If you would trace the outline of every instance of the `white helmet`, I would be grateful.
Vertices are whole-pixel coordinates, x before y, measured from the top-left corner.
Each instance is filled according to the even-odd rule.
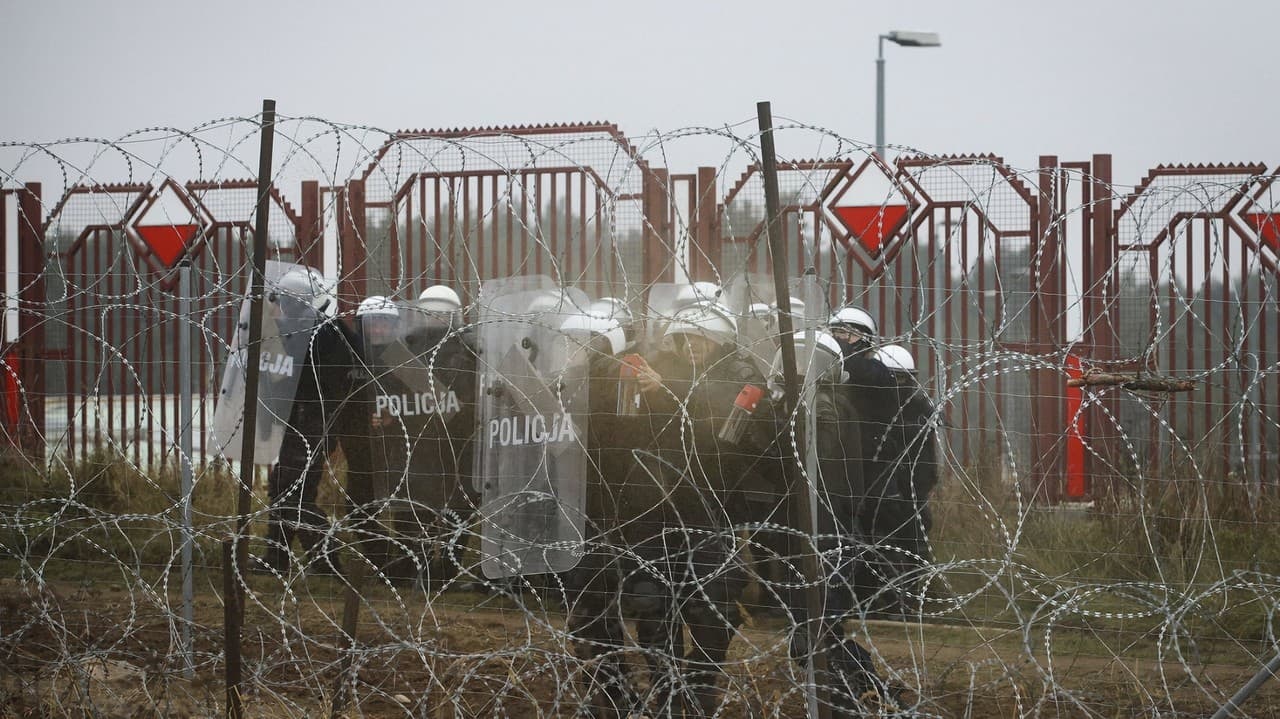
[[[789,300],[790,309],[788,313],[791,318],[793,326],[803,325],[806,316],[805,305],[801,299],[793,296]],[[773,312],[777,313],[777,304],[775,303],[771,308]]]
[[[768,320],[774,317],[774,309],[769,304],[758,302],[749,305],[747,314],[754,319]]]
[[[603,297],[589,304],[587,310],[588,314],[616,319],[622,326],[632,322],[633,318],[629,307],[623,300],[613,297]]]
[[[849,306],[841,309],[829,317],[828,326],[837,326],[842,325],[851,327],[871,337],[877,333],[877,327],[875,321],[868,312],[860,308]]]
[[[449,313],[461,310],[461,301],[459,295],[451,288],[441,284],[437,284],[423,290],[418,299],[418,305],[421,310],[432,312]]]
[[[845,378],[842,359],[843,353],[839,343],[828,333],[820,331],[814,333],[815,342],[813,355],[807,355],[806,332],[801,331],[793,333],[793,341],[795,346],[797,369],[807,382],[826,381],[841,383]],[[770,382],[776,391],[780,389],[783,369],[781,348],[775,352],[770,373]]]
[[[687,286],[680,288],[676,298],[676,307],[683,307],[693,305],[719,302],[721,288],[713,282],[699,281]]]
[[[270,288],[269,298],[274,301],[273,293],[281,293],[306,303],[318,312],[322,313],[334,307],[334,287],[316,270],[310,267],[299,265],[284,273]]]
[[[793,317],[804,317],[805,307],[803,300],[795,297],[789,297],[790,313]]]
[[[563,291],[558,289],[549,289],[543,291],[538,294],[530,301],[529,306],[525,309],[525,313],[530,314],[541,314],[549,312],[556,312],[560,311],[565,303],[565,297]],[[567,310],[570,308],[563,308]]]
[[[874,357],[891,370],[895,372],[913,373],[917,370],[914,359],[909,351],[904,347],[894,344],[879,347],[875,352]]]
[[[395,304],[394,301],[384,296],[370,296],[361,302],[358,307],[356,313],[356,318],[371,317],[384,317],[397,318],[399,315],[399,310]]]
[[[707,338],[720,345],[735,341],[737,336],[737,326],[731,312],[723,306],[716,303],[703,303],[686,307],[676,312],[664,333],[664,337],[680,334],[696,334]]]
[[[559,328],[562,333],[588,338],[603,336],[609,340],[611,354],[617,354],[623,351],[626,345],[625,333],[620,322],[616,319],[592,313],[571,315],[564,320]]]

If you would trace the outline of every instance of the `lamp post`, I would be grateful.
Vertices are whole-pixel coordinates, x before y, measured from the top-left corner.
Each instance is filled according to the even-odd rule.
[[[884,96],[885,90],[883,49],[885,40],[904,47],[937,47],[941,46],[939,34],[931,32],[899,31],[892,31],[886,34],[879,35],[878,52],[876,63],[876,154],[883,159],[885,154],[884,117]]]

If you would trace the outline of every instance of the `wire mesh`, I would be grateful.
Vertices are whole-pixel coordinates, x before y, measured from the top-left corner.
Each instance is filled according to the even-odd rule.
[[[783,412],[774,287],[748,297],[734,288],[770,273],[759,137],[736,128],[678,130],[633,142],[609,124],[391,132],[306,118],[281,118],[269,217],[269,255],[305,283],[269,287],[263,299],[274,327],[305,327],[303,351],[265,351],[261,376],[298,375],[291,409],[258,419],[285,432],[279,456],[260,460],[248,516],[235,511],[238,465],[207,442],[237,357],[253,235],[255,118],[228,118],[188,130],[148,129],[114,141],[0,143],[5,314],[0,471],[0,706],[16,715],[209,716],[224,714],[223,541],[247,527],[250,572],[230,578],[245,596],[243,699],[251,716],[805,716],[812,695],[834,716],[1185,716],[1211,713],[1276,653],[1280,310],[1274,177],[1264,165],[1156,168],[1129,193],[1090,163],[1015,169],[996,157],[904,154],[886,163],[862,145],[797,122],[779,128],[783,234],[794,281],[808,270],[822,282],[823,308],[783,307],[804,331],[833,340],[840,357],[805,376],[798,412]],[[688,142],[723,142],[723,164],[681,176],[665,169]],[[1191,392],[1157,392],[1092,381],[1098,371],[1195,384]],[[842,306],[864,307],[877,326],[860,339],[824,319]],[[150,245],[140,226],[194,227],[173,255]],[[1246,708],[1260,717],[1280,708],[1280,687],[1265,686]],[[184,598],[182,547],[190,541],[195,595]],[[195,386],[192,416],[180,416],[183,372]],[[305,322],[287,326],[285,297],[301,300]],[[904,346],[915,366],[898,366],[885,345]],[[178,448],[184,426],[196,437],[191,457]],[[184,494],[179,475],[189,461],[195,484]],[[801,501],[816,515],[816,528],[802,525]],[[191,271],[191,296],[179,290],[184,265]]]

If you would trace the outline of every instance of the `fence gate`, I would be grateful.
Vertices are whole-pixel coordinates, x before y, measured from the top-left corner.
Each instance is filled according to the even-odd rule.
[[[1116,356],[1123,364],[1165,375],[1198,380],[1196,392],[1186,398],[1124,397],[1114,409],[1123,433],[1123,440],[1103,449],[1122,477],[1151,477],[1221,482],[1229,477],[1248,478],[1254,489],[1276,486],[1280,430],[1274,420],[1280,385],[1274,366],[1280,356],[1280,274],[1277,270],[1280,242],[1277,221],[1280,200],[1263,165],[1218,165],[1214,166],[1162,166],[1151,172],[1117,210],[1114,228],[1119,311]]]
[[[162,460],[177,443],[178,346],[185,328],[192,343],[196,442],[205,435],[217,389],[218,364],[223,361],[245,286],[257,192],[254,181],[180,184],[168,178],[157,185],[144,184],[72,187],[51,212],[42,237],[50,258],[45,277],[41,355],[47,370],[42,391],[48,396],[42,434],[47,457],[70,452],[83,457],[99,446],[110,446],[142,467]],[[269,229],[273,259],[295,260],[302,221],[273,190]],[[192,317],[179,317],[178,266],[185,259],[192,263]],[[36,341],[30,334],[22,336],[24,347]]]
[[[646,280],[670,262],[672,242],[659,234],[667,221],[646,219],[657,206],[663,219],[670,213],[666,204],[653,201],[665,188],[614,125],[553,125],[476,131],[424,131],[399,133],[384,145],[361,179],[348,183],[339,210],[342,239],[342,299],[347,306],[373,293],[411,298],[436,282],[453,286],[466,301],[474,300],[480,281],[512,275],[547,274],[563,285],[582,288],[591,296],[638,296]]]
[[[858,303],[878,318],[882,335],[911,349],[923,380],[946,415],[948,450],[966,467],[999,472],[1046,499],[1056,499],[1062,483],[1062,442],[1065,414],[1056,354],[1061,343],[1061,252],[1052,234],[1044,234],[1038,194],[994,157],[962,157],[924,160],[904,159],[891,168],[873,156],[861,161],[781,163],[779,179],[790,268],[795,275],[810,267],[830,283],[833,304]],[[695,273],[707,279],[770,269],[764,233],[763,175],[753,166],[726,194],[713,241],[694,235]]]

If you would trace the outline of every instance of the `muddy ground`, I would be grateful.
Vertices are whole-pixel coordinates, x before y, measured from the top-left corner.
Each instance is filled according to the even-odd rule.
[[[359,641],[354,649],[340,631],[344,588],[339,579],[252,577],[243,639],[246,717],[328,717],[342,686],[352,699],[340,715],[354,717],[572,717],[580,705],[576,680],[581,669],[562,634],[564,617],[553,603],[543,608],[534,596],[511,598],[458,590],[434,591],[363,584]],[[1057,716],[1207,716],[1269,657],[1268,648],[1228,641],[1164,642],[1148,628],[1080,628],[1003,626],[951,616],[927,623],[868,621],[856,628],[899,693],[900,703],[923,716],[970,717]],[[196,586],[193,678],[184,677],[175,576],[148,582],[135,577],[68,579],[44,584],[0,579],[0,717],[89,716],[112,717],[203,717],[224,715],[223,608],[216,576]],[[801,717],[804,711],[797,672],[787,659],[783,618],[758,609],[731,646],[724,717]],[[1268,685],[1246,705],[1248,716],[1280,716],[1280,680]],[[641,656],[628,656],[633,680],[641,687],[648,681]]]

